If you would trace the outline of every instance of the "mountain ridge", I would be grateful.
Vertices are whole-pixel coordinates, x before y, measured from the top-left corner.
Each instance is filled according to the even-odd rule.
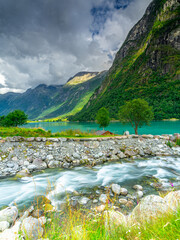
[[[179,73],[180,47],[178,43],[180,42],[180,34],[179,1],[175,0],[164,0],[162,1],[154,0],[149,5],[144,15],[130,31],[125,41],[117,53],[112,66],[109,70],[105,79],[99,88],[97,89],[83,109],[78,114],[71,118],[71,120],[80,120],[78,121],[94,120],[97,112],[101,107],[105,107],[109,109],[111,118],[118,119],[118,109],[127,101],[138,97],[143,98],[149,102],[149,104],[153,106],[155,114],[155,119],[172,118],[180,118],[180,92],[179,81],[180,77]]]
[[[23,93],[12,93],[0,94],[0,114],[5,115],[14,110],[17,109],[23,110],[28,115],[30,120],[39,119],[56,118],[60,118],[61,116],[65,117],[70,114],[74,110],[75,114],[85,105],[94,91],[101,83],[104,78],[106,71],[104,71],[99,73],[95,72],[81,72],[76,74],[69,82],[73,82],[74,78],[81,75],[84,80],[78,79],[80,83],[72,85],[70,84],[58,85],[51,85],[41,84],[33,89],[29,88]],[[81,104],[77,104],[81,101]]]

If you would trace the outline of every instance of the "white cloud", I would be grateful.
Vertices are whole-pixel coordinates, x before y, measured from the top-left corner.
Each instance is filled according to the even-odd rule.
[[[73,75],[80,71],[101,71],[109,68],[116,52],[122,44],[132,26],[141,18],[151,0],[133,0],[126,9],[113,9],[112,1],[108,0],[90,0],[86,1],[82,0],[59,0],[49,1],[39,0],[33,1],[27,0],[21,1],[21,4],[17,4],[17,1],[11,0],[6,0],[3,6],[0,1],[0,66],[2,77],[0,74],[0,93],[8,91],[24,91],[28,88],[35,87],[39,84],[44,83],[48,85],[53,84],[63,84]],[[94,18],[91,13],[92,8],[106,3],[111,12],[106,17],[104,22],[99,23],[100,29],[98,35],[93,36],[91,31]],[[9,18],[9,12],[13,13]]]

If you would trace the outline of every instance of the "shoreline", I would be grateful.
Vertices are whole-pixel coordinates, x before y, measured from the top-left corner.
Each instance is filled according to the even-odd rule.
[[[15,137],[0,138],[0,178],[15,176],[18,178],[26,176],[33,172],[35,172],[49,168],[72,168],[77,166],[86,165],[93,166],[109,162],[121,160],[130,160],[141,159],[154,156],[180,156],[180,147],[174,145],[173,141],[180,135],[176,134],[174,135],[127,135],[111,137],[85,138],[53,138],[33,137],[27,138],[15,136]]]

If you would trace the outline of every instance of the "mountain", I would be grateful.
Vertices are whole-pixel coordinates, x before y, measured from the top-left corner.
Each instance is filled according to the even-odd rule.
[[[69,79],[65,85],[53,85],[49,86],[42,84],[33,89],[29,89],[23,93],[12,93],[0,94],[0,115],[5,115],[14,110],[17,109],[23,110],[29,117],[29,119],[35,119],[60,118],[68,116],[76,113],[82,109],[94,92],[96,88],[100,86],[106,75],[106,71],[100,73],[96,72],[81,72],[77,74],[73,77]]]
[[[124,104],[126,100],[131,100],[135,98],[142,98],[148,101],[151,106],[153,107],[155,115],[155,119],[174,118],[180,118],[180,43],[180,19],[179,15],[180,5],[179,0],[154,0],[150,4],[141,20],[131,29],[123,45],[117,53],[112,66],[108,72],[106,77],[101,86],[97,89],[83,109],[78,114],[71,118],[73,120],[79,120],[83,121],[88,120],[94,120],[94,119],[99,108],[104,107],[109,108],[111,118],[118,118],[118,110],[120,106]]]

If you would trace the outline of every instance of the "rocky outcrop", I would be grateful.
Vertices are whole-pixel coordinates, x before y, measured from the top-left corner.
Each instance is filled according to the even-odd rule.
[[[21,228],[22,231],[24,236],[26,237],[24,238],[31,240],[35,240],[41,237],[42,237],[44,231],[42,227],[42,225],[45,225],[40,222],[42,221],[36,218],[34,218],[30,216],[30,217],[25,218],[22,223]]]
[[[9,223],[10,224],[11,224],[16,221],[16,220],[18,216],[18,211],[17,207],[13,206],[14,207],[9,207],[4,209],[0,211],[0,222],[4,222],[5,221]]]
[[[179,94],[179,86],[178,81],[180,78],[179,70],[180,36],[180,29],[179,10],[180,2],[177,0],[169,0],[163,1],[157,0],[153,0],[150,4],[145,13],[138,23],[131,29],[124,43],[117,53],[112,66],[109,70],[105,79],[90,99],[88,103],[74,119],[82,121],[89,120],[94,120],[97,112],[101,107],[105,107],[109,109],[112,118],[118,119],[118,115],[119,107],[123,105],[127,101],[137,98],[142,98],[148,101],[153,108],[156,120],[174,118],[180,119],[180,114],[179,107],[176,103],[180,101]]]
[[[180,150],[179,146],[170,148],[166,143],[175,136],[170,135],[163,136],[141,135],[138,136],[134,135],[129,135],[127,136],[123,136],[108,138],[71,139],[63,138],[31,138],[13,137],[0,140],[0,177],[11,176],[16,175],[17,178],[28,176],[33,172],[48,168],[68,168],[84,164],[93,166],[102,163],[112,161],[118,161],[132,159],[139,159],[143,157],[156,156],[161,156],[180,155]]]

